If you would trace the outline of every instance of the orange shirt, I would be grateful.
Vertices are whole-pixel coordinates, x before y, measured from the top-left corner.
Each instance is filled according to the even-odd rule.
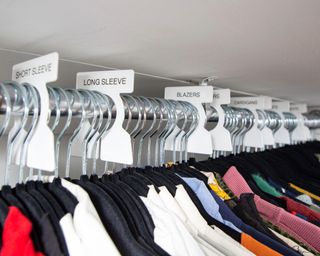
[[[257,255],[258,256],[280,256],[283,254],[280,254],[272,249],[256,240],[250,236],[244,233],[242,233],[241,236],[241,245],[242,245],[253,253]]]

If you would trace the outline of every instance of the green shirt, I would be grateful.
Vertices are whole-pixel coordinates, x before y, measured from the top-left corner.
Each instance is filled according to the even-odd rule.
[[[270,195],[277,197],[281,197],[283,195],[279,192],[272,186],[262,177],[258,174],[252,174],[252,177],[258,187],[264,192]]]

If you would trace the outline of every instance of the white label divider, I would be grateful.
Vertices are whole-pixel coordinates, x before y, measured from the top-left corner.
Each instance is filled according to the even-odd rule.
[[[201,103],[211,103],[213,96],[213,87],[209,86],[188,86],[184,87],[165,87],[165,99],[177,100],[184,101],[188,102],[192,104],[197,108],[199,116],[199,121],[198,125],[194,131],[190,136],[188,140],[187,151],[192,153],[207,154],[212,154],[213,149],[212,144],[211,136],[210,132],[205,129],[206,117],[205,111]]]
[[[258,119],[258,115],[256,111],[256,109],[263,109],[264,107],[264,103],[265,99],[257,96],[258,97],[232,97],[231,100],[231,105],[235,107],[246,108],[252,111],[253,114],[255,119],[254,123],[251,129],[245,133],[243,142],[244,146],[248,147],[259,148],[264,148],[264,144],[263,137],[261,130],[259,130],[257,124]]]
[[[28,83],[34,86],[37,90],[40,96],[40,105],[41,107],[39,119],[36,129],[29,143],[27,151],[26,165],[29,167],[49,171],[55,171],[55,156],[54,135],[48,125],[49,117],[49,95],[47,90],[46,83],[57,81],[58,74],[59,54],[55,52],[50,54],[33,59],[13,66],[12,73],[12,80],[16,81],[19,83]]]
[[[125,111],[123,102],[120,96],[121,93],[132,93],[134,89],[134,70],[113,70],[111,71],[83,72],[77,74],[77,80],[76,85],[78,89],[84,89],[98,91],[111,97],[114,102],[117,112],[116,118],[114,124],[106,134],[102,136],[100,144],[101,145],[100,152],[100,158],[105,161],[118,163],[129,164],[133,164],[133,156],[131,138],[128,132],[122,127],[125,116]]]
[[[292,141],[295,142],[304,142],[310,140],[311,140],[311,134],[309,128],[305,126],[304,122],[304,118],[302,114],[307,112],[307,105],[305,104],[297,104],[293,103],[291,104],[290,105],[290,111],[296,116],[298,120],[298,124],[296,128],[292,132]]]
[[[320,129],[318,128],[316,129],[312,129],[311,131],[311,135],[313,140],[317,140],[320,141]]]
[[[230,104],[231,99],[230,98],[230,89],[214,89],[213,94],[213,99],[210,104],[210,106],[214,107],[218,114],[218,121],[216,127],[210,131],[211,137],[212,138],[213,150],[222,151],[232,151],[232,145],[230,132],[224,127],[225,113],[221,106],[221,105]]]
[[[272,103],[272,110],[279,114],[282,120],[282,124],[278,130],[274,133],[275,143],[280,144],[286,144],[286,145],[290,144],[290,136],[289,132],[284,126],[284,117],[283,112],[289,112],[290,110],[290,102],[288,101],[279,101],[273,100]]]
[[[268,96],[259,96],[263,98],[264,98],[264,110],[271,110],[272,108],[272,98]]]

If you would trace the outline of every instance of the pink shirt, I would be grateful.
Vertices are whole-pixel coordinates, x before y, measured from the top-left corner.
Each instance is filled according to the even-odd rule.
[[[265,219],[278,227],[289,234],[293,237],[309,246],[317,251],[320,251],[320,228],[315,225],[304,220],[288,212],[283,209],[268,202],[262,199],[257,195],[255,195],[254,198],[256,205],[260,215]],[[227,185],[238,198],[243,193],[253,193],[251,189],[236,168],[232,166],[223,177],[223,179]]]

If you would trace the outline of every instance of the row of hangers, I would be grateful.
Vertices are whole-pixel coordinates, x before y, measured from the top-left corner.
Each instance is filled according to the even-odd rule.
[[[59,171],[60,148],[63,139],[68,136],[64,175],[69,178],[71,166],[71,156],[77,156],[82,158],[82,174],[87,174],[90,169],[93,174],[97,174],[97,161],[105,149],[101,142],[109,133],[118,114],[112,98],[99,92],[85,90],[54,88],[48,87],[49,100],[50,128],[55,134],[55,155],[56,167],[53,174],[58,177]],[[199,114],[197,109],[190,103],[182,101],[170,100],[159,98],[151,98],[126,94],[121,96],[124,105],[125,115],[124,129],[130,135],[132,142],[132,150],[135,154],[133,165],[138,166],[149,165],[160,166],[166,163],[165,153],[168,140],[173,144],[172,148],[171,161],[188,161],[188,144],[189,138],[199,124]],[[5,170],[5,184],[9,184],[11,165],[15,164],[19,166],[19,183],[24,181],[26,170],[26,161],[30,139],[36,131],[41,110],[39,94],[34,86],[27,83],[19,84],[15,82],[0,83],[0,112],[1,116],[0,131],[0,137],[7,133],[7,150]],[[257,110],[258,118],[257,120],[251,110],[223,105],[224,116],[223,127],[229,131],[232,147],[231,153],[236,153],[252,150],[244,145],[244,138],[256,122],[259,130],[268,127],[274,135],[282,126],[291,134],[298,125],[298,118],[291,112],[282,112],[284,119],[276,111],[266,110]],[[320,128],[320,112],[310,112],[304,119],[304,124],[310,128]],[[216,125],[219,121],[219,116],[215,108],[204,106],[207,118],[207,123]],[[105,161],[105,172],[116,169],[116,164]],[[227,155],[228,151],[214,150],[211,156]],[[34,176],[34,168],[28,168],[28,177]],[[146,162],[142,161],[144,152],[146,152]],[[36,170],[40,178],[43,170]],[[172,132],[178,128],[177,134]],[[275,144],[267,148],[279,146]],[[89,168],[89,160],[93,162]]]

